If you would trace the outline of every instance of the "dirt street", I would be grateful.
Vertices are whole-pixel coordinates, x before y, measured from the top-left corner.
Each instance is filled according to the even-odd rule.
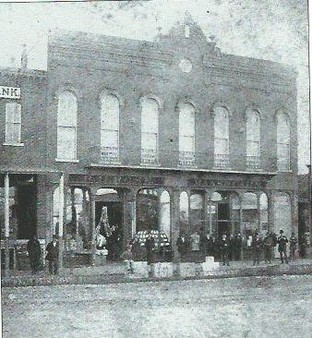
[[[3,338],[52,337],[160,337],[273,337],[311,338],[312,329],[312,275],[298,276],[233,278],[214,280],[132,283],[101,285],[58,286],[7,288],[2,288]]]

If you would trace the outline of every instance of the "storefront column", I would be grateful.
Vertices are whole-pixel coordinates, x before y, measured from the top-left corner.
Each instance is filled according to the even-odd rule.
[[[4,235],[5,245],[5,266],[4,275],[7,276],[9,275],[9,230],[10,232],[9,225],[9,174],[5,174],[4,185],[5,190],[4,193],[5,194],[4,199],[4,221],[5,231]]]
[[[262,232],[261,231],[261,216],[260,199],[261,193],[257,192],[256,194],[257,198],[257,217],[258,225],[257,223],[258,233]]]
[[[206,190],[205,189],[203,196],[203,213],[204,211],[203,220],[203,226],[204,234],[206,235],[209,231],[208,216],[208,194]]]
[[[212,224],[212,202],[211,198],[213,193],[212,191],[206,190],[205,193],[206,195],[207,207],[209,211],[208,224],[208,231],[210,235],[211,237],[213,233]]]
[[[229,193],[229,201],[230,217],[230,229],[231,227],[230,233],[233,234],[234,234],[235,231],[234,227],[234,223],[233,206],[233,194],[231,193]]]
[[[96,219],[96,214],[95,209],[96,211],[95,203],[96,189],[91,189],[90,194],[90,217],[91,237],[91,265],[95,265],[96,247],[96,223],[95,225]]]
[[[178,236],[179,236],[180,228],[180,191],[177,189],[173,189],[170,194],[170,199],[171,201],[170,205],[171,211],[171,242],[173,253],[173,261],[177,261],[179,257],[179,256],[176,244]]]
[[[65,205],[64,200],[65,202],[64,191],[64,174],[61,174],[60,179],[59,186],[60,190],[59,199],[59,269],[60,271],[63,267],[63,263],[64,243],[63,239],[64,233],[64,211]]]
[[[239,219],[240,229],[240,233],[243,234],[243,229],[244,231],[243,226],[243,197],[244,193],[242,192],[241,191],[238,195],[239,201]]]
[[[135,236],[136,232],[136,197],[138,189],[136,188],[135,188],[123,191],[123,242],[124,248],[128,242]]]
[[[186,190],[186,191],[188,198],[188,215],[187,213],[188,217],[187,218],[189,231],[191,235],[194,231],[194,229],[192,227],[193,224],[191,224],[191,216],[190,218],[191,210],[191,205],[190,201],[192,193],[192,191],[190,190]]]
[[[268,230],[269,232],[273,232],[275,231],[274,218],[274,193],[270,191],[271,192],[267,192],[268,204]]]
[[[291,194],[290,192],[291,204],[291,231],[295,233],[298,238],[298,198],[296,194],[297,193],[292,192]]]
[[[82,216],[83,216],[82,220],[83,224],[82,225],[86,234],[86,236],[85,241],[89,239],[90,239],[90,229],[87,225],[89,221],[89,205],[87,199],[87,188],[84,187],[82,190],[83,194],[82,203]],[[78,231],[79,233],[79,228]]]
[[[239,207],[239,225],[240,233],[242,237],[240,238],[245,238],[246,234],[243,233],[243,200],[244,192],[240,192],[238,193]],[[244,243],[241,247],[241,251],[240,253],[242,262],[244,259]]]
[[[162,208],[161,199],[161,195],[163,190],[162,190],[159,188],[155,189],[157,190],[157,209],[158,221],[158,225],[157,223],[158,229],[159,231],[164,230],[161,227],[162,212],[163,212]]]

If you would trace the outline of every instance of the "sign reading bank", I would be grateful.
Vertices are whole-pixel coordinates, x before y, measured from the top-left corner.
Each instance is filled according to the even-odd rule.
[[[4,86],[0,86],[0,98],[18,99],[20,99],[20,88],[10,87]]]

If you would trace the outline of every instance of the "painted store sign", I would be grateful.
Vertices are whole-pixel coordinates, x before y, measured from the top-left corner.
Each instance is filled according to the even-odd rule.
[[[0,87],[0,98],[18,99],[20,99],[20,88],[13,87],[1,86]]]

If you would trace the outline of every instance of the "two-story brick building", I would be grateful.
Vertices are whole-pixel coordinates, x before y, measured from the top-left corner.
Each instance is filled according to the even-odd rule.
[[[219,50],[214,42],[208,42],[202,31],[195,23],[189,21],[177,25],[166,35],[158,35],[154,42],[132,40],[86,33],[54,32],[49,39],[47,72],[30,71],[18,72],[4,71],[1,85],[21,88],[21,99],[13,101],[22,103],[20,123],[21,137],[16,143],[23,143],[22,148],[6,141],[11,121],[6,105],[12,102],[8,99],[1,99],[1,114],[4,138],[0,140],[2,183],[2,199],[8,199],[5,204],[7,229],[12,226],[10,186],[15,186],[16,173],[35,187],[26,204],[34,202],[34,208],[26,205],[24,210],[35,210],[32,217],[39,236],[48,240],[54,232],[65,238],[65,250],[95,254],[96,227],[106,209],[109,224],[115,226],[115,238],[109,249],[112,260],[124,244],[139,231],[154,229],[163,231],[170,240],[174,251],[177,237],[181,231],[192,233],[201,229],[217,236],[225,232],[249,234],[257,230],[265,234],[269,229],[276,232],[282,227],[288,236],[292,230],[297,231],[297,119],[296,74],[291,68],[273,62],[225,54]],[[24,239],[33,228],[28,226],[28,232],[16,232]],[[20,218],[18,229],[22,227]]]

